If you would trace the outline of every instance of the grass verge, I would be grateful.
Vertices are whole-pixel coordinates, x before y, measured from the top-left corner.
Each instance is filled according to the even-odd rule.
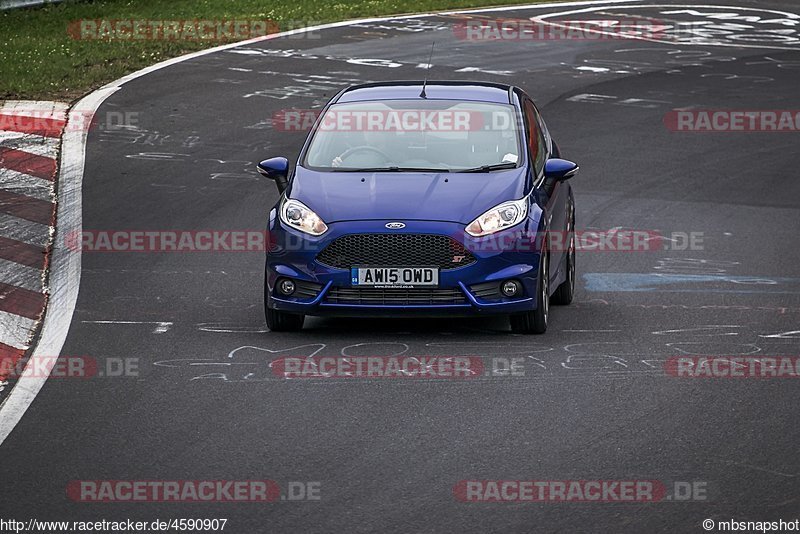
[[[225,41],[169,40],[98,40],[76,39],[69,33],[70,23],[83,20],[271,20],[281,29],[362,17],[497,5],[519,4],[520,0],[215,0],[106,0],[84,1],[68,0],[59,4],[51,4],[43,7],[0,11],[0,99],[39,99],[71,101],[99,86],[154,63],[186,53],[218,45]]]

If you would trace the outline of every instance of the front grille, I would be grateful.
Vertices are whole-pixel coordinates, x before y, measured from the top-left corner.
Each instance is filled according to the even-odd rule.
[[[356,287],[350,288],[332,287],[325,297],[325,302],[332,304],[396,305],[432,305],[463,304],[467,301],[462,291],[457,288],[389,288]]]
[[[477,260],[461,243],[445,235],[417,234],[351,234],[337,238],[317,256],[317,261],[328,266],[341,269],[349,269],[354,266],[361,265],[388,267],[434,266],[443,270],[452,269],[469,265]]]

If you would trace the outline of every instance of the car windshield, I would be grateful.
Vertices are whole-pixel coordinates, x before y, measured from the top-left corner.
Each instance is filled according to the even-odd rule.
[[[466,101],[420,99],[416,100],[389,100],[336,104],[330,107],[318,123],[302,165],[311,169],[323,171],[360,171],[391,172],[414,171],[444,172],[487,171],[518,167],[520,158],[520,142],[515,110],[511,105]]]

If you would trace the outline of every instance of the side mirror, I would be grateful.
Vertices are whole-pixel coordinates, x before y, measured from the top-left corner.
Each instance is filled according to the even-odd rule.
[[[279,191],[281,194],[288,186],[288,179],[289,163],[286,157],[274,157],[260,162],[257,166],[257,169],[260,174],[272,180],[274,180]]]
[[[555,158],[546,161],[544,173],[545,173],[545,178],[557,181],[563,181],[573,177],[579,172],[579,167],[576,163],[566,160]]]

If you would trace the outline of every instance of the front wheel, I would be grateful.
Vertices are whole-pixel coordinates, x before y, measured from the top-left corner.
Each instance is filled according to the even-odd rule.
[[[567,225],[567,234],[569,239],[568,252],[566,256],[566,280],[557,287],[551,299],[553,304],[560,305],[567,305],[571,303],[574,297],[576,274],[575,262],[576,256],[575,229],[575,223],[574,204],[570,204],[570,210]]]
[[[540,257],[540,262],[538,278],[537,304],[535,310],[510,316],[510,320],[511,332],[521,334],[542,334],[546,332],[549,312],[549,254],[545,250]]]
[[[302,329],[304,322],[305,316],[301,314],[293,314],[266,308],[265,311],[266,319],[266,323],[269,330],[275,332],[281,332],[298,331]]]
[[[301,314],[296,314],[284,312],[269,308],[269,297],[267,281],[265,279],[264,288],[264,304],[266,323],[269,330],[275,332],[283,332],[298,331],[302,329],[304,322],[305,316]]]

